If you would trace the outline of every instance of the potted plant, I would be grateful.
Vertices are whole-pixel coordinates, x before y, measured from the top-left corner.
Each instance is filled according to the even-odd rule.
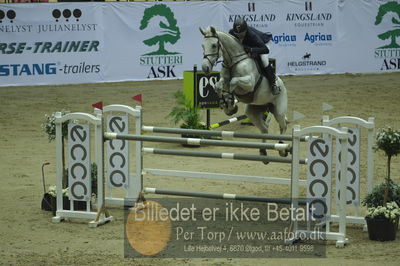
[[[171,119],[174,124],[177,124],[181,122],[180,127],[186,129],[207,129],[205,123],[201,121],[200,108],[193,105],[190,100],[187,99],[182,91],[176,91],[174,97],[176,102],[176,106],[172,110],[166,117]],[[200,138],[200,136],[192,135],[182,134],[182,137]],[[186,145],[186,144],[182,146],[195,147],[199,147],[196,145]]]
[[[56,186],[50,186],[48,192],[44,194],[42,201],[42,209],[48,211],[52,211],[54,216],[57,208],[56,204],[56,200],[57,196],[56,191]],[[96,196],[97,194],[97,166],[94,162],[91,165],[91,177],[92,179],[91,184],[92,192],[92,196]],[[63,198],[63,209],[70,209],[70,201],[68,197],[68,187],[62,190]],[[86,210],[87,206],[85,201],[74,201],[74,210]],[[66,175],[68,175],[68,170],[66,170]]]
[[[366,218],[368,229],[369,239],[373,240],[382,241],[390,241],[395,240],[399,217],[400,215],[400,209],[398,205],[395,201],[391,201],[393,202],[388,202],[382,206],[372,207],[367,210]]]
[[[366,218],[365,216],[368,228],[369,238],[372,240],[386,241],[395,239],[400,213],[400,186],[394,183],[391,177],[391,160],[393,156],[397,156],[400,152],[400,132],[389,127],[385,127],[378,132],[376,139],[376,143],[375,150],[380,150],[384,151],[387,157],[387,176],[384,182],[373,189],[365,198],[362,203],[368,208]]]
[[[51,210],[54,217],[56,214],[57,209],[56,198],[57,200],[56,186],[50,186],[47,194],[50,196],[50,200]],[[70,203],[68,197],[68,188],[66,188],[62,190],[63,198],[63,205],[64,209],[70,209]]]

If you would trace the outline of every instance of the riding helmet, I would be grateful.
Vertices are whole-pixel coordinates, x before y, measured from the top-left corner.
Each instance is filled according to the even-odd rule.
[[[246,22],[243,18],[239,17],[240,18],[235,19],[233,26],[233,31],[238,34],[242,33],[246,31],[248,27]]]

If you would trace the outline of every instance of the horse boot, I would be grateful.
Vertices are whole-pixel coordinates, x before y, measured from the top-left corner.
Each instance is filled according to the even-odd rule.
[[[271,91],[273,95],[277,95],[280,93],[280,89],[276,84],[276,77],[275,75],[271,64],[268,65],[268,66],[264,68],[265,75],[268,81],[271,86]]]
[[[235,114],[238,110],[238,106],[236,105],[235,104],[234,97],[233,95],[229,93],[224,92],[223,91],[222,96],[220,99],[220,106],[224,111],[226,115],[230,116]]]

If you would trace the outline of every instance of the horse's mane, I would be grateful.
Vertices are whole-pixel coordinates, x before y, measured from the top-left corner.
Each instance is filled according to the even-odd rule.
[[[229,38],[234,41],[238,44],[242,45],[242,43],[234,36],[233,36],[229,33],[222,30],[219,30],[212,26],[210,26],[206,29],[207,33],[213,34],[213,29],[218,34],[216,35],[221,34],[226,37]]]
[[[216,28],[216,32],[219,33],[221,33],[225,35],[226,37],[230,38],[236,42],[236,43],[241,45],[242,47],[242,44],[237,38],[233,36],[229,33],[221,30],[217,30]]]

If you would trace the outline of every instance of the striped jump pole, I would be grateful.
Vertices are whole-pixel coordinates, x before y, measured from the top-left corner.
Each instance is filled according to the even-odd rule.
[[[175,143],[193,145],[202,145],[219,146],[232,147],[251,148],[264,149],[287,150],[290,148],[290,144],[276,143],[271,143],[249,142],[234,141],[220,140],[216,140],[193,138],[179,138],[175,137],[153,136],[140,135],[126,134],[119,134],[111,132],[105,132],[103,136],[107,139],[132,140],[137,141],[159,142],[168,143]]]
[[[165,195],[180,196],[191,197],[208,198],[217,199],[236,200],[243,201],[264,202],[268,203],[287,204],[291,204],[293,199],[275,198],[258,196],[248,195],[242,195],[226,193],[218,193],[200,192],[196,192],[176,190],[170,190],[146,187],[143,191],[144,193],[155,194]],[[308,200],[299,200],[296,202],[300,205],[306,205]]]
[[[148,153],[162,155],[172,155],[192,157],[214,158],[223,159],[227,159],[242,160],[270,162],[287,163],[292,163],[292,159],[290,158],[276,157],[272,156],[254,155],[245,154],[229,153],[207,152],[193,151],[179,150],[167,149],[147,148],[143,148],[143,152]],[[307,159],[299,159],[299,164],[307,164]]]
[[[210,126],[211,129],[213,129],[223,126],[239,121],[246,119],[248,117],[245,115],[240,115],[242,116],[235,117],[222,121],[218,123],[215,123]]]
[[[292,141],[292,135],[276,135],[272,134],[250,133],[230,131],[215,131],[195,129],[184,129],[161,127],[143,126],[141,131],[148,132],[158,133],[177,134],[184,134],[193,135],[214,137],[229,138],[243,138],[256,139],[286,141]],[[304,136],[299,140],[305,142],[308,138],[307,136]]]

